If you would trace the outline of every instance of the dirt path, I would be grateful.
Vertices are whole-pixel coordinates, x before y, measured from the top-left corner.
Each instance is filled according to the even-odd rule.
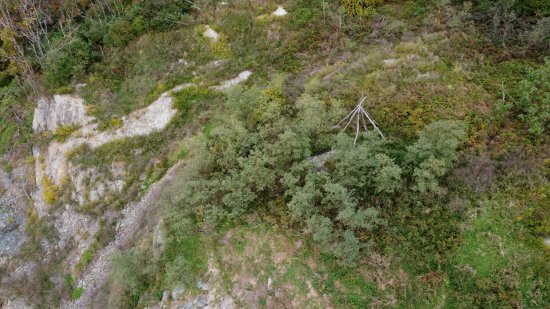
[[[184,166],[184,162],[179,162],[172,167],[166,172],[165,176],[151,186],[150,190],[146,194],[140,201],[128,204],[123,211],[123,219],[118,223],[115,240],[98,252],[96,257],[78,282],[78,286],[84,288],[84,293],[77,301],[63,303],[61,308],[73,309],[90,307],[92,299],[97,292],[106,282],[109,276],[111,268],[110,264],[111,260],[112,254],[126,247],[134,241],[134,237],[141,227],[145,217],[161,196],[163,189],[170,185],[178,171]]]

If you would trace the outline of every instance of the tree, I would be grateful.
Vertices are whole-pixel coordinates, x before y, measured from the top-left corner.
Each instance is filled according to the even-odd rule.
[[[427,126],[423,129],[418,140],[411,146],[407,147],[406,161],[411,169],[414,183],[413,189],[422,193],[431,192],[436,192],[438,189],[438,179],[446,174],[451,168],[454,161],[458,158],[458,154],[457,150],[465,134],[464,125],[461,121],[438,121]]]

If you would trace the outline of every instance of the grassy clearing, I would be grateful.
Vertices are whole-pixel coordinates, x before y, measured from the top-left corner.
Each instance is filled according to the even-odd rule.
[[[454,259],[449,270],[450,293],[449,307],[456,308],[482,307],[487,308],[497,308],[514,304],[522,304],[528,308],[537,308],[544,307],[550,304],[549,291],[545,283],[548,272],[548,250],[543,248],[542,239],[536,237],[527,231],[522,223],[522,217],[527,209],[520,206],[512,199],[506,195],[497,195],[494,199],[483,203],[480,208],[472,213],[473,220],[464,234],[463,242]],[[547,185],[545,191],[549,193]],[[547,198],[544,203],[548,202]]]

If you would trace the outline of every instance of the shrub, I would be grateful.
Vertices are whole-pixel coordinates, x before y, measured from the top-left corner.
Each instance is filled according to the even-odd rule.
[[[47,85],[51,87],[55,88],[67,85],[76,78],[80,77],[84,74],[89,63],[91,55],[90,46],[81,39],[79,38],[72,38],[68,38],[58,39],[48,51],[46,57],[44,72],[44,78]]]
[[[527,1],[513,0],[476,0],[474,4],[473,14],[475,14],[475,19],[484,25],[486,32],[492,41],[497,44],[513,46],[519,48],[533,47],[543,52],[548,49],[550,42],[550,35],[548,31],[550,24],[547,19],[550,17],[550,2],[542,0],[531,0]]]
[[[109,25],[108,30],[103,39],[104,44],[108,46],[119,47],[123,47],[134,38],[134,30],[133,26],[129,21],[122,17],[116,19]]]
[[[379,5],[379,4],[383,3],[383,0],[341,0],[342,7],[343,7],[346,14],[353,16],[363,16],[368,15],[373,13],[375,6]]]
[[[66,126],[61,126],[57,128],[55,133],[54,134],[54,138],[59,142],[63,142],[74,132],[78,129],[78,126],[72,125],[64,125]]]
[[[545,64],[536,69],[530,68],[525,79],[520,82],[517,100],[513,101],[515,109],[519,112],[519,118],[529,126],[529,132],[536,134],[543,134],[550,126],[550,59],[546,59]]]
[[[361,256],[360,253],[361,248],[365,245],[361,244],[359,240],[355,237],[354,233],[350,230],[346,230],[344,233],[344,239],[340,242],[334,245],[332,250],[335,256],[339,257],[339,264],[343,266],[354,266],[359,260]]]
[[[91,262],[96,252],[99,248],[99,245],[95,240],[82,254],[80,258],[75,267],[77,271],[79,273],[83,271]]]
[[[43,195],[44,201],[48,204],[53,204],[57,201],[59,197],[60,191],[59,187],[53,184],[53,182],[49,177],[45,176],[42,180],[43,191]]]

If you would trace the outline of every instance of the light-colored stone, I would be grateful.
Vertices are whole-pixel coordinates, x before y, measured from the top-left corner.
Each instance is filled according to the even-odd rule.
[[[210,285],[206,282],[203,283],[199,278],[198,280],[197,278],[196,283],[197,288],[198,288],[204,291],[208,291],[210,289]]]
[[[205,36],[212,40],[213,42],[217,42],[219,38],[219,34],[209,26],[208,25],[205,27],[204,36]]]
[[[385,59],[382,61],[385,66],[390,67],[394,66],[402,60],[399,59]]]
[[[21,246],[26,238],[24,230],[26,219],[26,203],[27,201],[25,188],[26,166],[17,167],[8,173],[0,168],[0,267],[7,261],[7,258],[17,255]]]
[[[164,246],[165,240],[164,224],[162,218],[155,228],[153,239],[153,245],[156,249],[157,247],[161,248]]]
[[[38,132],[48,130],[54,132],[59,126],[74,125],[80,126],[85,124],[91,120],[91,117],[86,116],[84,100],[76,96],[70,95],[54,95],[53,98],[40,98],[35,109],[33,119],[33,131]]]
[[[272,13],[273,16],[275,16],[279,17],[284,16],[288,14],[286,10],[281,6],[278,6],[277,10]]]
[[[232,79],[228,80],[224,82],[218,86],[213,87],[214,89],[219,91],[224,90],[243,82],[247,80],[252,74],[252,72],[248,70],[244,70],[246,71],[241,72],[238,76]]]
[[[173,300],[175,300],[185,292],[185,288],[182,286],[178,286],[172,291],[171,295]]]

